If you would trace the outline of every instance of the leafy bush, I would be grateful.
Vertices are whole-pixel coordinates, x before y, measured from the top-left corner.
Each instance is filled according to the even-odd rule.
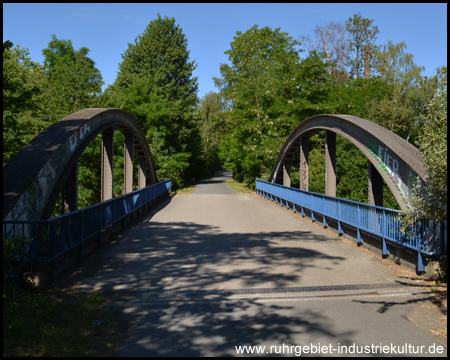
[[[32,239],[24,237],[16,237],[7,239],[3,238],[3,284],[13,286],[17,285],[19,277],[27,256],[27,250],[29,249]]]

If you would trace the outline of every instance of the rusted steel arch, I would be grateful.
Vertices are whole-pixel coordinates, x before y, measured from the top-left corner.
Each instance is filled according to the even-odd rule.
[[[303,121],[294,129],[285,142],[274,165],[269,182],[283,183],[283,163],[293,160],[300,150],[300,142],[302,138],[307,139],[322,130],[327,130],[341,135],[353,143],[369,160],[389,187],[400,207],[404,211],[411,210],[407,198],[418,175],[424,182],[426,178],[426,169],[420,156],[420,151],[407,141],[385,128],[370,121],[352,115],[317,115]]]
[[[79,111],[67,116],[43,131],[6,164],[3,169],[3,219],[22,220],[35,220],[46,219],[50,217],[57,199],[78,159],[90,142],[107,128],[113,127],[125,134],[130,133],[134,134],[134,156],[138,159],[144,159],[146,171],[146,186],[158,182],[151,153],[145,136],[139,124],[131,115],[120,109],[91,108]]]

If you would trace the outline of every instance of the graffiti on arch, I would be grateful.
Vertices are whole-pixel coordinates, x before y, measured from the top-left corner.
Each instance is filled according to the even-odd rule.
[[[392,178],[395,179],[394,183],[403,198],[407,199],[416,181],[418,175],[408,166],[391,150],[385,145],[379,142],[375,138],[372,142],[368,141],[368,152],[375,158],[379,168]]]

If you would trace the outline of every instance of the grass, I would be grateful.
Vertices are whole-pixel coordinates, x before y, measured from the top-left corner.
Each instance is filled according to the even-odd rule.
[[[193,192],[194,188],[195,185],[189,185],[191,186],[187,186],[183,188],[179,189],[176,190],[175,193],[185,194],[189,194]]]
[[[234,179],[230,178],[231,179],[227,179],[226,182],[230,187],[232,190],[239,194],[251,194],[255,192],[249,187],[245,184],[239,182]]]
[[[231,178],[226,180],[226,182],[230,187],[232,190],[239,194],[250,194],[255,192],[249,187],[245,184],[239,182]],[[175,193],[184,194],[190,194],[193,192],[194,188],[195,185],[192,185],[179,189],[176,190]]]
[[[116,319],[109,308],[105,307],[108,302],[107,298],[101,295],[76,294],[61,290],[19,290],[3,292],[3,356],[39,357],[56,356],[84,357],[99,356],[111,356],[120,344],[124,343],[124,323]]]

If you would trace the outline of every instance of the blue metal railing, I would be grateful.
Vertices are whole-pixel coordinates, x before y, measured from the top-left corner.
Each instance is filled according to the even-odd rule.
[[[421,220],[402,230],[400,215],[402,212],[394,210],[311,192],[293,188],[256,179],[256,189],[257,193],[288,208],[292,204],[295,213],[300,208],[303,217],[305,213],[305,209],[311,212],[311,219],[315,222],[315,214],[321,214],[323,218],[323,225],[327,227],[327,219],[332,219],[338,222],[338,234],[342,234],[342,224],[349,225],[357,230],[357,242],[362,243],[361,231],[374,235],[382,240],[383,255],[389,255],[387,241],[417,251],[418,256],[417,271],[425,271],[421,254],[432,256],[446,253],[446,223]]]
[[[83,244],[84,241],[96,235],[109,226],[121,220],[127,215],[147,204],[153,205],[159,199],[170,194],[171,190],[171,179],[161,182],[103,202],[48,220],[7,221],[3,221],[3,238],[23,238],[32,239],[25,261],[34,265],[38,263],[48,263],[67,252]]]

